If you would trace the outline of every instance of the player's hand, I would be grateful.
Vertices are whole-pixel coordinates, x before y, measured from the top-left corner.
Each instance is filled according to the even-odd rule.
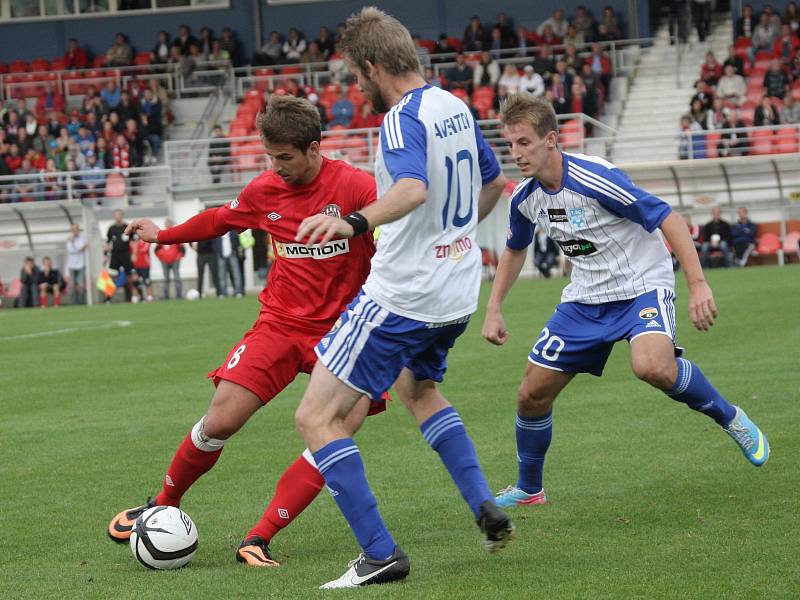
[[[136,234],[145,242],[157,242],[157,236],[160,229],[151,219],[135,219],[125,228],[125,234],[129,236]]]
[[[693,324],[698,330],[707,331],[713,325],[718,313],[711,289],[705,281],[690,286],[689,311],[691,320]]]
[[[297,241],[301,241],[305,240],[305,245],[312,245],[316,243],[323,245],[334,239],[349,238],[354,235],[354,230],[352,226],[342,219],[324,214],[316,214],[303,220],[297,232],[295,239]]]
[[[485,339],[491,343],[497,345],[504,345],[508,339],[509,335],[504,319],[499,312],[492,312],[487,314],[483,325],[482,334]]]

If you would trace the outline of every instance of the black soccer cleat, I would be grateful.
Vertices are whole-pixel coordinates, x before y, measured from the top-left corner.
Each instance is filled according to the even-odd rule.
[[[242,541],[236,551],[236,557],[237,561],[255,567],[277,567],[281,565],[271,557],[268,543],[259,536],[252,536]]]
[[[390,558],[386,560],[374,560],[362,553],[355,559],[349,562],[347,571],[339,578],[322,585],[319,589],[329,589],[352,588],[368,585],[387,583],[404,579],[410,573],[410,562],[407,556],[398,546]]]
[[[123,511],[117,514],[111,521],[107,529],[108,536],[114,541],[118,543],[127,543],[130,538],[132,529],[138,517],[147,510],[157,505],[154,500],[149,497],[144,505]]]
[[[493,553],[505,547],[513,538],[515,527],[507,515],[500,509],[495,504],[493,500],[488,500],[480,505],[480,511],[479,516],[476,522],[485,537],[485,545],[488,552]]]

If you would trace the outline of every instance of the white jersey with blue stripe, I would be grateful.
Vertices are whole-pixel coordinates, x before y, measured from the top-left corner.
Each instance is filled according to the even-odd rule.
[[[525,179],[517,187],[512,195],[508,248],[525,249],[533,240],[535,226],[543,227],[562,250],[573,266],[570,284],[563,290],[562,301],[595,304],[631,299],[657,288],[673,289],[675,285],[671,259],[659,227],[671,211],[669,205],[635,185],[621,169],[599,157],[563,152],[563,176],[559,190],[547,190],[536,179]]]
[[[398,179],[411,178],[423,181],[427,188],[427,199],[423,204],[397,221],[382,225],[369,276],[364,286],[365,293],[379,305],[398,315],[419,321],[442,323],[471,314],[476,310],[481,277],[481,252],[475,239],[478,220],[478,198],[482,186],[499,176],[500,168],[494,155],[482,135],[469,109],[460,99],[439,88],[427,85],[407,93],[386,115],[380,134],[380,145],[375,162],[375,174],[379,199]]]

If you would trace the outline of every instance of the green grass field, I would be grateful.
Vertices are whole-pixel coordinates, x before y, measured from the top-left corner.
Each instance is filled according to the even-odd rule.
[[[498,555],[487,556],[471,515],[437,459],[400,403],[367,422],[358,437],[370,480],[390,529],[412,559],[412,574],[405,583],[327,594],[342,597],[427,598],[800,598],[800,366],[800,267],[764,268],[708,272],[722,314],[711,333],[698,333],[689,327],[684,283],[679,288],[679,341],[726,397],[744,406],[769,437],[773,456],[761,470],[749,465],[734,444],[713,422],[633,379],[625,343],[617,345],[602,379],[578,376],[556,403],[553,440],[544,475],[550,504],[515,513],[517,541]],[[234,547],[261,513],[279,475],[304,447],[293,427],[293,414],[307,379],[303,375],[229,443],[218,465],[186,495],[183,507],[199,526],[200,547],[191,566],[174,572],[149,572],[135,562],[128,548],[108,541],[104,529],[112,515],[155,494],[173,450],[206,408],[212,389],[205,377],[257,316],[257,301],[249,299],[0,312],[0,599],[279,598],[322,597],[316,586],[340,575],[359,549],[331,498],[324,494],[272,544],[281,569],[250,570],[234,562]],[[516,392],[530,347],[557,300],[564,281],[521,281],[510,295],[505,314],[513,337],[503,349],[488,345],[480,336],[483,309],[452,352],[444,392],[462,413],[493,489],[515,481],[514,417]]]

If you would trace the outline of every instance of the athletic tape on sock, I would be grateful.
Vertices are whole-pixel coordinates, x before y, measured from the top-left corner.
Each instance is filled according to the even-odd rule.
[[[192,429],[191,434],[191,438],[196,448],[202,451],[209,452],[215,452],[222,449],[226,440],[211,438],[207,436],[204,431],[204,427],[205,415]]]

